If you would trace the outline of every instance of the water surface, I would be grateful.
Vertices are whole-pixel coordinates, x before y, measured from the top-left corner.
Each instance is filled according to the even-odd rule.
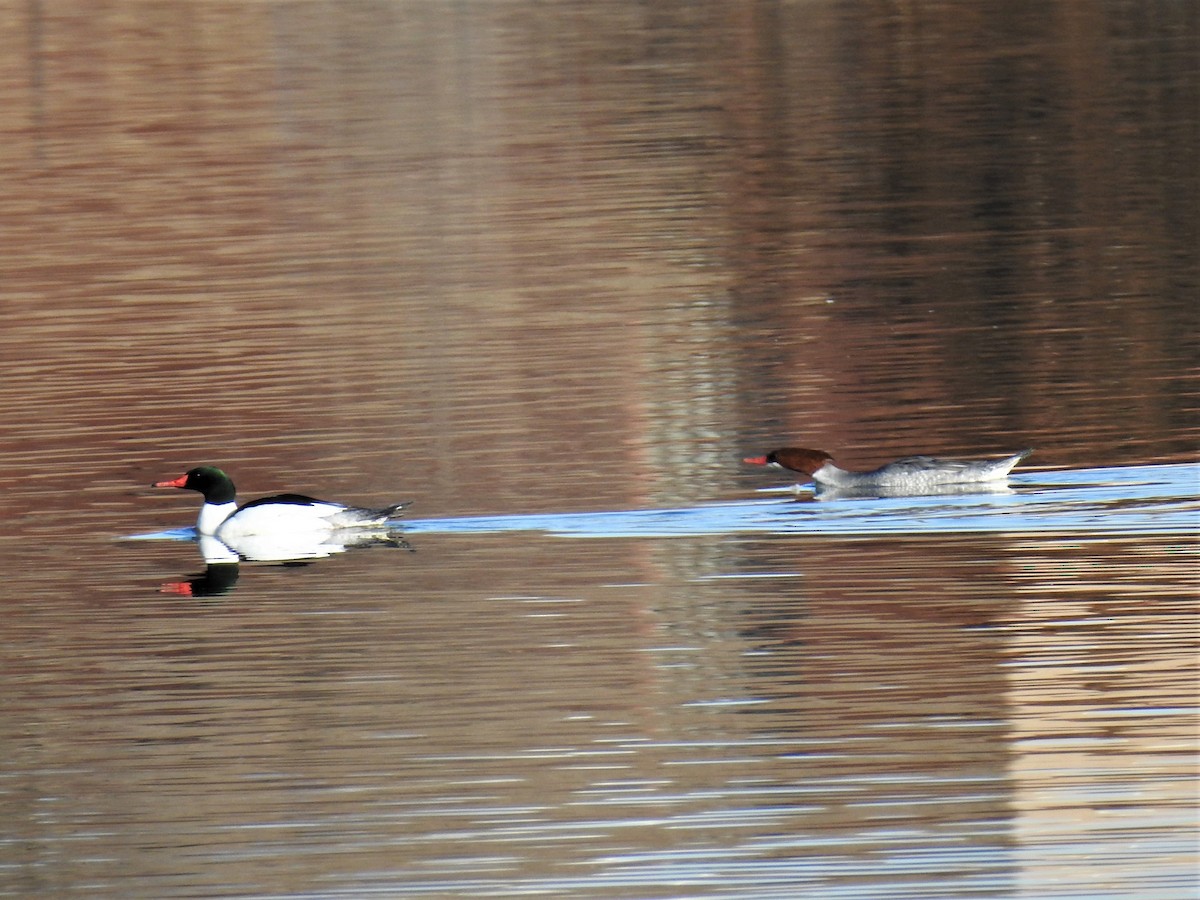
[[[57,897],[430,897],[1191,899],[1195,895],[1197,499],[1197,19],[1191,4],[1058,0],[1033,6],[655,3],[287,3],[158,5],[118,2],[13,5],[0,58],[4,248],[0,296],[3,679],[0,749],[0,894]],[[188,540],[124,540],[136,534],[188,538],[199,497],[146,487],[201,463],[225,467],[247,499],[283,489],[369,505],[412,499],[405,547],[371,546],[291,565],[250,563],[212,570]],[[779,492],[787,480],[738,460],[788,443],[819,447],[862,470],[910,453],[989,455],[1037,447],[1004,494],[826,501]]]

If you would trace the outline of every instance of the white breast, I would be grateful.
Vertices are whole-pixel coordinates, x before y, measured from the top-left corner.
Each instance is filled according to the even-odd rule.
[[[214,535],[222,524],[236,511],[237,507],[235,502],[220,504],[206,502],[201,507],[197,522],[197,530],[200,535]]]

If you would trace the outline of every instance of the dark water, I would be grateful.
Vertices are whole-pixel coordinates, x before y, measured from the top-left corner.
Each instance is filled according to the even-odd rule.
[[[19,896],[1090,898],[1180,900],[1197,896],[1197,403],[1200,22],[1194,4],[1133,2],[1008,4],[410,3],[101,4],[10,4],[1,56],[0,486],[4,498],[0,750],[0,895]],[[145,487],[201,462],[223,465],[248,497],[284,489],[366,504],[412,499],[410,546],[348,550],[307,564],[207,567],[192,543],[122,539],[190,526],[198,498]],[[739,461],[784,443],[825,448],[856,469],[914,452],[984,455],[1037,447],[1006,494],[820,502],[765,491],[789,480]]]

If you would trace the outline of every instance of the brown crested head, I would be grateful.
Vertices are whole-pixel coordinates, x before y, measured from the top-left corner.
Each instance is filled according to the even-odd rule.
[[[821,450],[787,447],[772,451],[766,455],[765,460],[767,465],[774,465],[811,476],[833,458],[831,455]]]

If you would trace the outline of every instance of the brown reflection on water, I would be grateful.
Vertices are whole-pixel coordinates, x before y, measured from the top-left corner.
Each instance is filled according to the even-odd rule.
[[[1194,704],[1198,679],[1194,599],[1200,592],[1195,544],[1117,542],[1100,552],[1069,539],[1026,546],[1016,587],[1022,600],[1004,629],[1008,632],[1011,776],[1025,895],[1037,897],[1037,888],[1076,870],[1082,860],[1123,859],[1128,852],[1127,833],[1135,829],[1151,847],[1145,858],[1168,895],[1172,884],[1185,891],[1196,883],[1193,835],[1196,828],[1194,777],[1198,727]],[[1106,863],[1097,865],[1087,882],[1097,891],[1126,883],[1136,893],[1138,881]]]
[[[1195,389],[1186,365],[1147,393],[1140,373],[1188,355],[1181,343],[1196,321],[1182,299],[1200,290],[1192,246],[1200,232],[1189,204],[1198,195],[1193,154],[1177,141],[1195,117],[1176,106],[1159,56],[1145,53],[1131,9],[1055,3],[1027,19],[1001,7],[947,15],[846,16],[796,59],[767,26],[757,50],[776,55],[767,77],[749,81],[731,106],[768,109],[753,124],[776,133],[775,141],[748,142],[741,166],[750,187],[769,196],[738,220],[747,268],[735,288],[755,331],[772,345],[754,361],[762,370],[744,387],[762,423],[760,405],[776,414],[778,436],[809,434],[817,445],[845,448],[866,468],[934,441],[947,451],[1006,444],[1022,433],[1054,464],[1081,423],[1097,443],[1070,454],[1093,461],[1160,454],[1145,444],[1169,433],[1185,439],[1172,451],[1192,455],[1196,438],[1177,399]],[[1189,17],[1165,9],[1146,22],[1168,57],[1195,39]],[[931,436],[920,417],[935,406],[948,426]],[[783,34],[796,34],[807,9],[791,6]],[[1161,318],[1145,312],[1170,296],[1176,312]],[[1104,385],[1103,401],[1082,384]],[[996,41],[1014,41],[998,54]]]
[[[727,876],[695,887],[700,895],[745,896],[769,874],[856,886],[866,897],[899,861],[936,896],[957,897],[976,878],[997,884],[997,895],[1051,896],[1092,876],[1055,845],[1085,836],[1106,841],[1105,883],[1135,887],[1150,864],[1162,878],[1185,883],[1176,829],[1189,823],[1189,727],[1183,717],[1192,693],[1194,560],[1167,541],[1048,545],[998,538],[842,541],[697,539],[571,542],[532,536],[424,537],[416,553],[353,553],[304,568],[246,567],[236,591],[217,601],[160,598],[139,562],[148,554],[165,573],[180,565],[179,544],[125,560],[115,585],[97,589],[80,571],[59,571],[81,587],[76,596],[9,606],[6,725],[7,766],[23,787],[4,800],[22,886],[53,891],[85,882],[104,890],[288,889],[288,885],[404,885],[461,892],[499,886],[584,891],[614,879],[654,885],[689,876],[684,857]]]
[[[439,512],[701,500],[732,480],[745,445],[802,438],[866,466],[909,451],[1001,451],[1034,444],[1044,465],[1187,458],[1196,441],[1186,402],[1195,318],[1195,192],[1178,135],[1194,115],[1195,86],[1172,75],[1192,20],[1167,8],[1137,26],[1119,4],[1095,17],[1066,2],[1027,20],[1008,11],[912,19],[810,5],[736,12],[471,6],[452,13],[413,6],[257,5],[242,8],[28,5],[22,23],[29,43],[9,50],[3,118],[14,137],[0,153],[9,184],[3,349],[13,363],[0,398],[14,431],[5,459],[15,492],[46,463],[88,451],[115,480],[144,480],[124,460],[241,462],[246,481],[274,488],[274,467],[344,491],[409,475]]]

